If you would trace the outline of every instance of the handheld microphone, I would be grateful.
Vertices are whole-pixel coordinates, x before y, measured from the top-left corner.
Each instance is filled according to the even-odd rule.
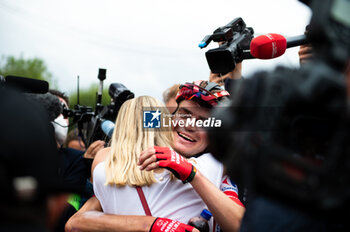
[[[270,33],[271,34],[262,35],[255,38],[251,41],[250,48],[250,52],[253,57],[260,59],[270,59],[278,57],[284,54],[286,49],[292,47],[303,45],[308,43],[306,35],[302,35],[286,38],[280,34],[276,34]]]
[[[104,120],[101,124],[101,128],[105,135],[109,137],[110,138],[111,138],[114,130],[115,125],[112,121],[108,120]]]
[[[47,93],[49,88],[49,85],[47,81],[40,80],[22,77],[10,75],[7,76],[0,81],[5,84],[21,90],[22,91],[26,93]]]
[[[255,38],[251,41],[250,48],[250,52],[255,58],[264,59],[270,59],[278,57],[284,54],[285,51],[287,47],[287,42],[286,38],[281,35],[272,33],[270,34],[262,35]]]

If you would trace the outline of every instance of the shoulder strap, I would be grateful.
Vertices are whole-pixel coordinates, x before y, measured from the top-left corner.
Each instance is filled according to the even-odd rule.
[[[136,189],[138,193],[140,199],[146,215],[148,216],[152,216],[152,215],[147,202],[142,189],[140,186],[136,186]]]
[[[205,88],[207,90],[210,92],[212,89],[217,88],[220,90],[224,90],[220,87],[221,86],[214,82],[209,82]]]

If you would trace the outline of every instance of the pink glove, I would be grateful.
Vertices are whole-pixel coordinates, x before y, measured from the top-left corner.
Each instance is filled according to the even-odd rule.
[[[192,181],[196,173],[196,168],[183,157],[174,151],[167,147],[163,147],[153,146],[156,151],[157,162],[158,160],[159,162],[159,167],[162,167],[167,169],[171,171],[177,178],[181,180],[185,183]]]
[[[162,232],[166,231],[179,232],[190,232],[195,228],[193,227],[188,225],[177,221],[165,218],[156,218],[156,219],[153,223],[150,229],[150,232]]]

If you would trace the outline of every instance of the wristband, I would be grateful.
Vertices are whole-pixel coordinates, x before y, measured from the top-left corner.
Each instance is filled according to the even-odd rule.
[[[192,168],[191,173],[187,179],[183,181],[184,184],[187,183],[191,182],[194,178],[196,174],[197,170],[195,166],[192,166]]]

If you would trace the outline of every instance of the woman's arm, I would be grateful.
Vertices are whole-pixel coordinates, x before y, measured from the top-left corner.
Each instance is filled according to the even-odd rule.
[[[193,179],[190,183],[206,204],[213,215],[215,219],[220,226],[223,231],[239,231],[240,226],[245,210],[245,208],[233,201],[212,183],[204,176],[198,171]]]

